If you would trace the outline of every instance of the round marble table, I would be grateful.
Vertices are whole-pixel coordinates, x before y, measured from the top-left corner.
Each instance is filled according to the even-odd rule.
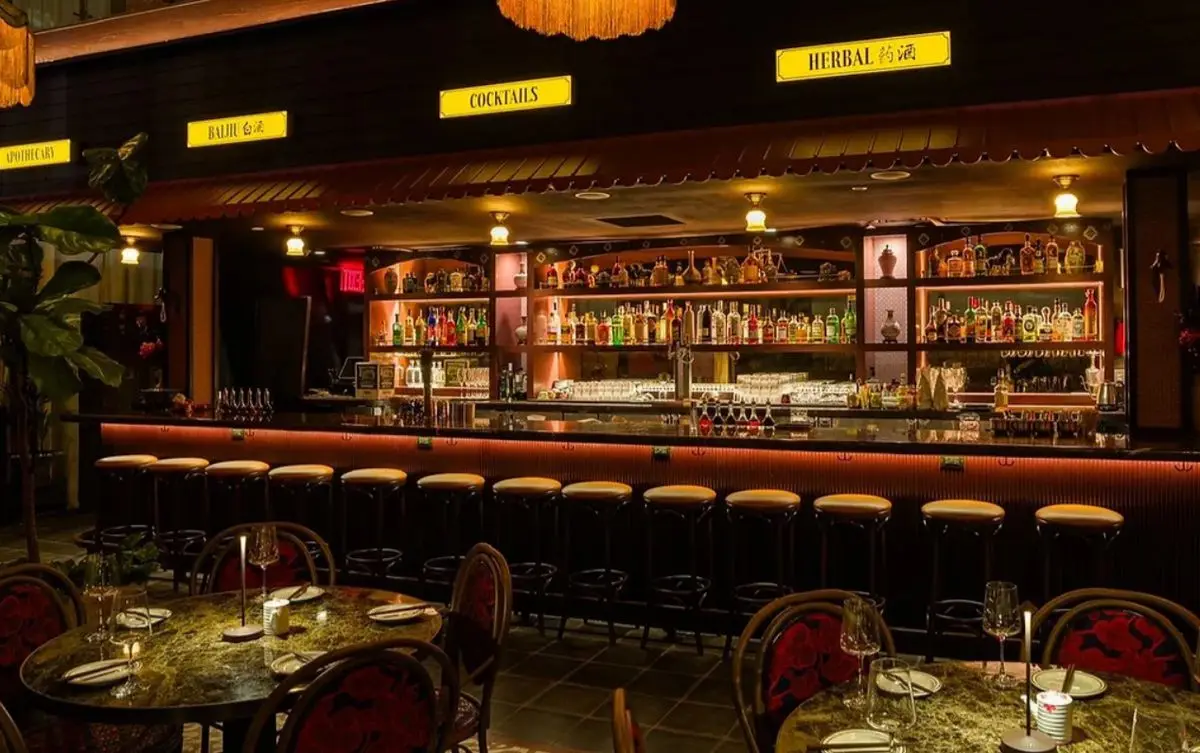
[[[917,700],[917,725],[900,735],[909,751],[924,753],[970,753],[997,751],[1002,733],[1024,725],[1025,715],[1020,699],[1024,686],[1022,674],[1020,688],[1001,691],[990,683],[979,665],[948,662],[922,666],[923,670],[942,679],[944,688],[932,697]],[[1185,721],[1193,731],[1200,731],[1200,694],[1163,685],[1104,675],[1110,689],[1103,695],[1093,700],[1080,700],[1074,715],[1074,736],[1071,743],[1061,748],[1072,753],[1109,753],[1128,750],[1131,724],[1135,708],[1159,718]],[[776,739],[776,753],[800,753],[835,731],[854,728],[867,728],[864,711],[854,711],[843,706],[843,696],[849,687],[841,686],[813,697],[792,712],[782,726]],[[1161,751],[1180,750],[1177,738],[1173,746],[1163,739]],[[1160,726],[1152,729],[1165,736],[1172,733]]]
[[[419,601],[393,592],[335,586],[317,600],[291,605],[291,632],[284,638],[262,638],[241,644],[222,641],[222,630],[239,623],[239,596],[237,592],[190,597],[163,604],[173,615],[159,626],[143,647],[139,679],[149,687],[126,701],[112,697],[109,688],[87,689],[70,686],[60,679],[64,672],[83,663],[116,656],[119,646],[85,641],[90,628],[80,628],[56,637],[33,652],[21,667],[21,679],[36,705],[50,713],[83,721],[117,724],[165,724],[226,722],[227,751],[230,738],[236,738],[278,682],[268,667],[276,658],[290,652],[329,650],[391,637],[408,637],[429,641],[437,635],[442,623],[439,615],[403,625],[381,625],[367,618],[366,611],[381,604]],[[261,604],[247,603],[247,615],[261,615]]]

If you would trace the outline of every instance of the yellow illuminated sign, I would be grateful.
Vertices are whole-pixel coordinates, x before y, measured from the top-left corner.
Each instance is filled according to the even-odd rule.
[[[72,161],[71,152],[71,143],[69,139],[53,141],[15,145],[0,148],[0,170],[9,170],[68,163]]]
[[[187,148],[196,148],[286,138],[288,134],[288,113],[283,111],[235,116],[208,120],[189,122],[187,128]]]
[[[951,66],[951,35],[949,31],[788,49],[777,51],[777,82],[787,82],[946,66]]]
[[[566,106],[572,105],[572,76],[559,76],[545,78],[441,91],[439,115],[443,119]]]

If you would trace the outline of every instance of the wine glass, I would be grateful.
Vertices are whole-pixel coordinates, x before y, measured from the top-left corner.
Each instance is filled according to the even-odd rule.
[[[894,741],[900,732],[913,726],[916,720],[916,711],[910,672],[911,666],[903,660],[885,657],[874,660],[871,664],[869,675],[866,722],[874,729],[890,734]]]
[[[129,698],[135,693],[148,688],[136,678],[141,664],[137,659],[145,651],[152,632],[153,621],[150,617],[148,596],[145,589],[140,587],[127,587],[114,590],[111,603],[109,641],[122,649],[119,658],[126,658],[128,670],[126,681],[111,691],[112,696],[119,699]]]
[[[1167,709],[1155,708],[1152,712],[1137,706],[1134,710],[1130,732],[1129,753],[1188,753],[1196,749],[1197,742],[1194,737],[1195,731],[1190,730],[1182,715]]]
[[[881,645],[879,621],[874,609],[871,604],[859,597],[850,597],[843,605],[840,647],[846,653],[858,658],[858,667],[856,675],[856,690],[844,699],[845,706],[854,709],[863,708],[866,704],[866,693],[864,685],[863,659],[879,652]]]
[[[262,569],[262,602],[267,601],[267,567],[280,561],[280,555],[276,527],[272,525],[256,526],[252,531],[247,554],[247,562]]]
[[[87,636],[86,640],[91,643],[101,642],[107,639],[108,610],[112,605],[112,599],[116,590],[115,562],[104,553],[93,553],[85,556],[83,560],[83,596],[95,603],[97,619],[95,630]]]
[[[1006,639],[1019,633],[1021,629],[1021,618],[1016,584],[1008,582],[992,581],[986,584],[982,619],[984,631],[997,638],[1000,652],[998,670],[992,678],[994,683],[1002,688],[1012,687],[1017,681],[1005,672],[1004,649]]]

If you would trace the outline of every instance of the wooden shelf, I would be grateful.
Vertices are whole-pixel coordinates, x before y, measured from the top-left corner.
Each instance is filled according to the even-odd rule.
[[[1006,288],[1024,288],[1045,289],[1068,288],[1084,288],[1096,286],[1105,282],[1105,274],[1082,273],[1080,274],[983,276],[954,278],[920,278],[915,281],[915,287],[923,289],[976,288],[983,289]]]
[[[730,345],[699,344],[691,346],[695,353],[708,352],[775,353],[785,354],[806,353],[853,353],[858,346],[854,344],[806,344]],[[524,347],[531,353],[560,352],[577,352],[590,351],[610,353],[631,352],[659,352],[666,356],[668,349],[667,345],[600,346],[595,345],[535,345]]]
[[[486,353],[492,351],[492,346],[434,346],[429,349],[436,353]],[[377,353],[404,353],[419,354],[426,346],[387,346],[369,345],[367,351]]]
[[[1105,344],[1100,341],[1072,341],[1074,342],[998,343],[920,343],[916,345],[917,350],[926,352],[953,351],[961,352],[968,351],[994,352],[999,351],[1024,351],[1028,352],[1059,351],[1080,353],[1085,352],[1104,352]]]
[[[662,286],[656,287],[600,288],[543,288],[532,291],[532,296],[538,298],[658,300],[671,299],[738,298],[795,295],[817,296],[824,295],[848,295],[856,292],[855,281],[832,281],[801,280],[768,284]]]
[[[864,351],[869,352],[906,352],[909,348],[909,343],[868,343],[861,346]]]
[[[376,301],[396,301],[419,302],[438,304],[451,301],[460,302],[473,302],[486,304],[495,293],[486,291],[482,292],[456,292],[436,293],[432,294],[423,292],[372,295],[369,300]]]
[[[909,280],[905,278],[895,278],[891,279],[870,279],[862,281],[864,288],[869,289],[889,288],[902,289],[908,287]]]

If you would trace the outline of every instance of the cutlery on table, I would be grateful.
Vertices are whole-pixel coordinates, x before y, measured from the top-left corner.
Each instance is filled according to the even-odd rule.
[[[429,603],[405,603],[401,604],[389,605],[373,609],[370,614],[377,617],[382,616],[388,616],[409,611],[422,610],[429,608],[437,608]]]
[[[289,601],[294,600],[298,598],[309,590],[311,583],[306,582],[302,584],[291,594],[287,597]]]
[[[112,672],[126,669],[127,665],[123,660],[120,663],[94,668],[85,672],[80,672],[72,675],[70,671],[64,674],[63,679],[69,682],[75,682],[96,679]]]
[[[1070,694],[1070,689],[1072,685],[1073,679],[1076,669],[1075,664],[1070,664],[1066,671],[1061,688],[1061,693]]]

